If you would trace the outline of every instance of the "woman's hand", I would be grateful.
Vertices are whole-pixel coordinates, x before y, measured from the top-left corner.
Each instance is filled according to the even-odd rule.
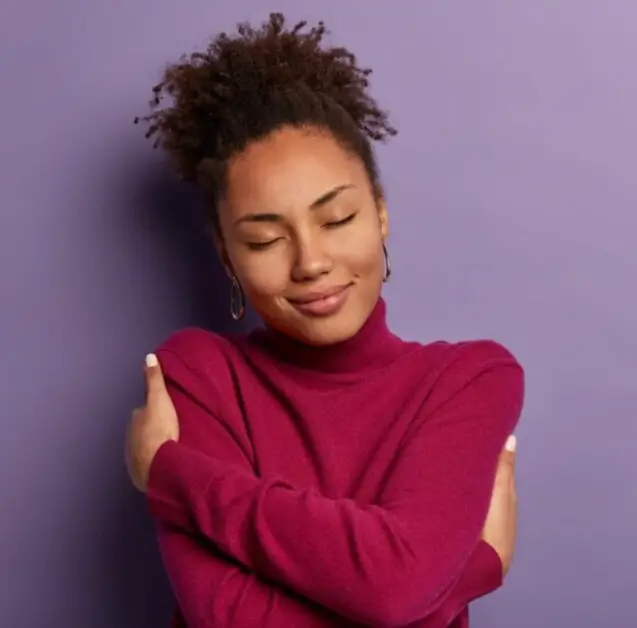
[[[155,355],[151,354],[146,357],[145,373],[146,391],[146,405],[133,411],[127,434],[125,456],[128,473],[135,487],[142,492],[146,491],[150,467],[156,453],[163,444],[170,440],[177,441],[179,437],[179,427],[177,414],[171,399],[167,391],[159,363]]]
[[[511,566],[515,547],[517,523],[517,498],[514,477],[516,441],[515,436],[511,436],[500,456],[489,510],[481,538],[491,545],[499,555],[503,565],[503,575],[507,574]]]

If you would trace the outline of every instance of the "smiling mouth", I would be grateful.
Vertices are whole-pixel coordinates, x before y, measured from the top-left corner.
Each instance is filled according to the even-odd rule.
[[[288,299],[289,303],[301,313],[315,317],[321,317],[333,315],[339,311],[345,303],[348,297],[352,283],[343,285],[324,291],[311,293],[295,299]]]
[[[320,292],[312,292],[300,297],[292,299],[287,299],[294,304],[306,304],[325,299],[337,295],[347,289],[352,284],[345,284]]]

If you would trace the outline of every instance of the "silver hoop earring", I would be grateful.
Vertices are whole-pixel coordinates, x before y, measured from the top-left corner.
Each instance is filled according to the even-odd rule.
[[[242,319],[245,313],[245,299],[243,291],[237,279],[233,276],[231,279],[230,302],[230,309],[232,317],[235,321]]]
[[[383,241],[382,247],[384,259],[384,268],[383,283],[387,283],[391,275],[392,270],[389,256],[387,248]]]

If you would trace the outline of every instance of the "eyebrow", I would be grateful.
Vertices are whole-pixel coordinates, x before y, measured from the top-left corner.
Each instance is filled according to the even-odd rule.
[[[324,206],[333,200],[344,191],[356,187],[352,184],[344,184],[335,187],[320,196],[310,204],[309,209],[313,210]],[[274,213],[250,213],[244,215],[235,221],[235,225],[245,222],[278,222],[282,220],[282,215]]]

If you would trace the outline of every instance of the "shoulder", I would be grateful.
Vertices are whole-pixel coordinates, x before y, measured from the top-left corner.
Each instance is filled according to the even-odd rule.
[[[524,369],[511,350],[499,342],[489,339],[478,339],[456,342],[448,342],[442,341],[420,346],[414,353],[415,358],[426,372],[428,383],[428,399],[431,405],[437,406],[464,392],[484,390],[484,395],[491,394],[494,389],[500,394],[521,401],[524,394]]]
[[[452,343],[448,344],[445,366],[448,371],[456,372],[467,375],[475,376],[485,371],[504,368],[513,368],[521,372],[522,367],[510,349],[495,340],[487,339],[479,339]]]
[[[189,363],[192,367],[203,366],[212,362],[218,362],[232,358],[235,349],[232,337],[220,334],[198,327],[188,327],[175,332],[170,335],[160,344],[156,351],[158,355],[177,357]]]
[[[234,373],[241,368],[242,356],[238,346],[239,342],[238,338],[215,333],[201,328],[192,327],[180,330],[172,334],[162,342],[156,350],[164,376],[169,384],[177,385],[181,389],[198,397],[203,395],[221,398],[228,395],[234,387]]]
[[[444,373],[447,377],[456,376],[460,378],[473,377],[484,371],[503,368],[513,368],[522,372],[522,367],[513,353],[504,345],[494,340],[488,339],[479,339],[454,342],[440,340],[426,344],[414,343],[405,343],[411,346],[411,350],[407,352],[412,360],[418,364],[419,368],[431,372]]]

